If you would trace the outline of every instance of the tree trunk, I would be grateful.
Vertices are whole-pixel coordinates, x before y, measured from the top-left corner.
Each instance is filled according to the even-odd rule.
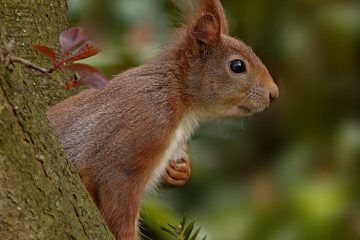
[[[58,84],[39,74],[20,65],[8,66],[0,65],[0,240],[13,239],[113,239],[112,235],[100,215],[96,207],[85,190],[78,176],[64,155],[58,140],[54,135],[46,119],[46,109],[67,94]],[[66,12],[67,8],[65,0],[0,0],[0,29],[1,41],[12,39],[16,40],[15,55],[25,58],[42,66],[46,66],[50,63],[42,58],[31,48],[31,44],[43,44],[58,49],[58,37],[60,32],[67,28]],[[60,79],[66,77],[59,74]]]

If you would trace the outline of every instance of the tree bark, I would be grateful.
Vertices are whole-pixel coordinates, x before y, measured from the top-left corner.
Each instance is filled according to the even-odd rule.
[[[48,107],[63,98],[68,94],[56,83],[46,77],[20,65],[8,66],[0,65],[0,239],[4,240],[11,239],[113,239],[112,235],[83,186],[77,174],[65,156],[56,137],[53,133],[47,121],[45,113]],[[65,0],[0,0],[0,41],[16,40],[15,55],[29,60],[42,66],[48,66],[49,62],[37,54],[30,46],[35,43],[42,44],[58,49],[58,37],[60,32],[67,28],[67,21],[66,14],[67,6]],[[57,76],[64,79],[63,75]]]

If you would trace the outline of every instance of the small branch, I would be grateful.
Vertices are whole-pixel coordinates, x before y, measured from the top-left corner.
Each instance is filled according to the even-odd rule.
[[[18,63],[22,64],[28,68],[38,71],[49,76],[50,78],[52,70],[51,72],[50,69],[40,67],[25,59],[19,57],[13,56],[10,57],[10,62],[14,63]]]
[[[46,68],[41,67],[25,59],[19,57],[13,56],[12,51],[14,47],[14,40],[12,40],[8,43],[3,45],[0,44],[0,63],[2,63],[6,66],[12,63],[17,63],[21,64],[30,69],[32,69],[41,73],[45,75],[51,79],[56,81],[61,85],[63,85],[62,81],[51,74],[52,73],[56,70],[54,67]]]
[[[9,62],[12,63],[19,63],[23,65],[28,68],[32,69],[41,73],[44,74],[51,79],[56,81],[61,85],[63,85],[62,81],[51,74],[52,73],[56,70],[55,69],[51,67],[52,68],[45,68],[38,66],[35,64],[25,59],[19,57],[13,56],[9,56]]]
[[[62,81],[51,74],[52,73],[56,70],[53,68],[43,68],[34,64],[31,62],[25,59],[19,57],[13,56],[10,57],[10,62],[15,63],[19,63],[24,65],[26,67],[35,70],[44,74],[51,79],[55,80],[56,81],[61,85],[63,85]]]
[[[65,46],[70,49],[66,53],[66,58],[57,59],[57,54],[53,49],[43,45],[32,45],[33,48],[37,50],[40,54],[44,55],[50,59],[52,63],[52,67],[45,68],[35,64],[23,58],[16,56],[13,52],[15,41],[11,40],[7,42],[0,43],[0,64],[6,67],[8,67],[16,63],[21,64],[27,68],[37,71],[55,81],[61,86],[68,90],[74,87],[85,85],[85,86],[97,89],[102,89],[106,87],[108,81],[101,71],[96,68],[86,64],[78,63],[74,63],[75,61],[91,57],[97,54],[100,50],[93,42],[86,40],[87,41],[81,39],[87,39],[87,36],[83,35],[81,28],[74,28],[62,33],[68,36],[64,39],[60,38],[60,45]],[[52,74],[53,72],[58,71],[69,71],[74,73],[74,77],[70,78],[66,83]],[[78,73],[80,77],[76,78],[76,73]],[[64,53],[61,54],[63,57]]]

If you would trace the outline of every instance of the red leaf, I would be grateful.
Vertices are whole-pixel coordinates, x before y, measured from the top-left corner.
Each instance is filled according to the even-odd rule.
[[[91,72],[98,72],[100,71],[96,68],[92,66],[87,64],[77,63],[72,63],[74,64],[70,64],[64,65],[61,67],[75,72],[86,72],[84,71]]]
[[[31,46],[38,51],[40,53],[46,56],[51,59],[54,64],[56,60],[56,53],[50,48],[46,46],[40,45],[35,45],[37,44]]]
[[[83,45],[68,58],[64,61],[66,62],[70,62],[83,59],[88,58],[97,54],[100,52],[100,48],[97,47],[95,43],[91,41],[88,41]]]
[[[79,83],[80,82],[74,79],[71,79],[69,80],[68,81],[64,87],[65,90],[70,90],[83,84]]]
[[[82,85],[92,88],[98,89],[102,89],[105,88],[108,82],[107,78],[96,68],[92,66],[85,64],[79,63],[75,63],[73,64],[69,64],[62,67],[63,68],[76,72],[80,75],[80,79],[79,80],[75,80],[76,84],[69,81],[71,88],[74,87]]]
[[[108,82],[108,81],[104,75],[99,71],[98,72],[80,71],[79,73],[80,75],[80,79],[77,81],[82,85],[84,85],[91,88],[99,89],[103,89],[107,86]]]
[[[87,36],[84,33],[83,29],[79,27],[73,27],[75,28],[71,28],[61,33],[59,39],[61,47],[61,55],[63,56],[73,49],[81,43],[87,40]]]

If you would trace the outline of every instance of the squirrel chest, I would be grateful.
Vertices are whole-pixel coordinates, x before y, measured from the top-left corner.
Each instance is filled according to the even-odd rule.
[[[169,161],[175,159],[179,159],[183,157],[184,153],[184,146],[187,141],[195,131],[198,128],[200,119],[199,114],[195,113],[187,113],[181,120],[174,131],[172,133],[169,139],[168,145],[164,152],[160,156],[159,166],[155,169],[154,173],[147,185],[147,190],[153,189],[157,184]]]

